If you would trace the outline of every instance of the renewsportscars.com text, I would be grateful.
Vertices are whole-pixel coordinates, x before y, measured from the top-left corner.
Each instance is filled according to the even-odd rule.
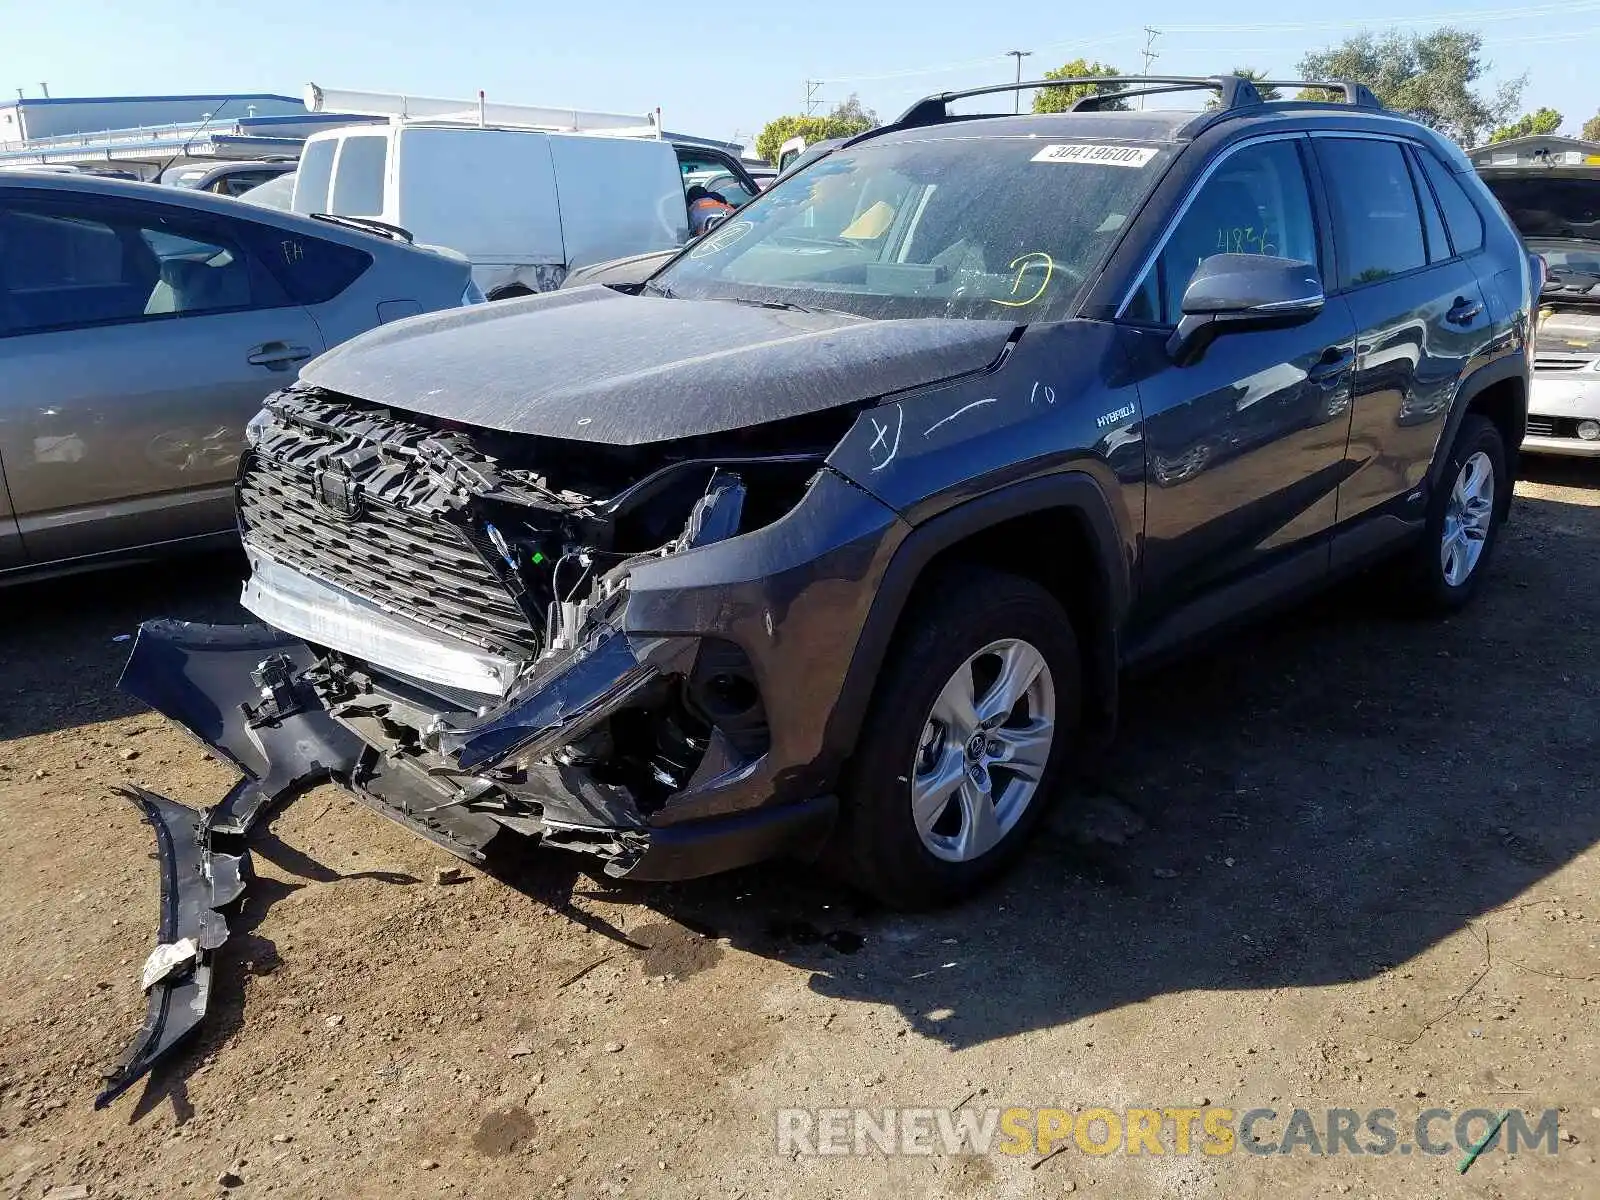
[[[1406,1118],[1393,1108],[1294,1109],[1197,1107],[1063,1109],[1015,1107],[975,1108],[789,1108],[776,1111],[776,1142],[779,1155],[1043,1155],[1071,1149],[1094,1157],[1113,1154],[1184,1155],[1393,1155],[1542,1151],[1556,1155],[1560,1138],[1558,1109],[1532,1115],[1513,1108],[1496,1128],[1502,1114],[1486,1109],[1426,1109]]]

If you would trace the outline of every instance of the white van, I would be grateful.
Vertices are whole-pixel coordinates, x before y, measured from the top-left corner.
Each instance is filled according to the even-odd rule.
[[[589,117],[602,133],[525,128],[390,114],[389,124],[355,125],[312,134],[303,147],[292,198],[293,211],[378,220],[408,230],[418,242],[455,248],[472,262],[474,280],[490,299],[555,289],[572,269],[624,256],[681,246],[689,234],[684,178],[714,169],[734,175],[741,193],[726,198],[739,205],[759,190],[734,156],[700,145],[677,144],[660,136],[648,117],[629,130],[615,116],[499,105],[467,112],[503,120],[522,112],[563,117],[580,131]],[[343,93],[328,93],[327,101],[345,100],[337,111],[362,111]],[[422,107],[416,98],[403,99],[408,114]],[[321,89],[315,90],[319,108],[325,101]]]

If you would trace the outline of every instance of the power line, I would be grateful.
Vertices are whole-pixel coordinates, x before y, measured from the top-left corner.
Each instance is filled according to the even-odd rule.
[[[1600,10],[1600,0],[1566,0],[1566,2],[1540,4],[1514,8],[1445,11],[1418,15],[1414,13],[1323,21],[1265,22],[1204,25],[1170,25],[1167,31],[1177,33],[1300,32],[1310,30],[1377,29],[1397,25],[1422,25],[1457,21],[1467,24],[1508,20],[1525,20],[1542,16],[1570,15]]]
[[[844,84],[913,77],[984,66],[992,64],[992,55],[986,57],[879,73],[829,77],[825,82],[832,84]],[[1076,39],[1045,44],[1039,48],[1045,50],[1058,49],[1063,47],[1090,48],[1130,39],[1138,35],[1130,30],[1089,40]]]
[[[1315,22],[1243,23],[1203,25],[1167,25],[1161,33],[1223,34],[1378,29],[1394,26],[1414,26],[1455,21],[1468,24],[1581,14],[1600,11],[1600,0],[1565,0],[1513,8],[1441,11],[1420,15],[1412,13]],[[822,82],[844,84],[923,76],[983,66],[993,59],[977,58],[893,71],[830,77]],[[1131,28],[1092,39],[1075,39],[1037,45],[1036,49],[1046,51],[1063,48],[1086,49],[1139,38],[1140,30]],[[1559,41],[1569,36],[1582,36],[1590,31],[1581,29],[1570,34],[1552,33],[1508,39],[1517,42]],[[1274,52],[1282,47],[1270,47],[1260,52]]]

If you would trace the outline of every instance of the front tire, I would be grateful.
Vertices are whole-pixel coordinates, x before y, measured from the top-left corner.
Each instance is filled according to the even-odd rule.
[[[841,812],[831,857],[849,881],[895,909],[925,908],[966,898],[1014,860],[1046,809],[1079,728],[1081,686],[1078,642],[1069,617],[1050,593],[1030,580],[984,569],[971,569],[958,578],[944,577],[911,610],[879,684],[853,760],[841,787]]]

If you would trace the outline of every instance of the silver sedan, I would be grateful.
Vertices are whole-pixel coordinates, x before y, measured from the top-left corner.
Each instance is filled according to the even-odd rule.
[[[226,542],[234,537],[232,483],[247,424],[267,395],[293,381],[301,363],[382,323],[465,303],[475,296],[465,259],[410,245],[404,233],[279,213],[204,193],[69,174],[0,173],[0,581]]]

